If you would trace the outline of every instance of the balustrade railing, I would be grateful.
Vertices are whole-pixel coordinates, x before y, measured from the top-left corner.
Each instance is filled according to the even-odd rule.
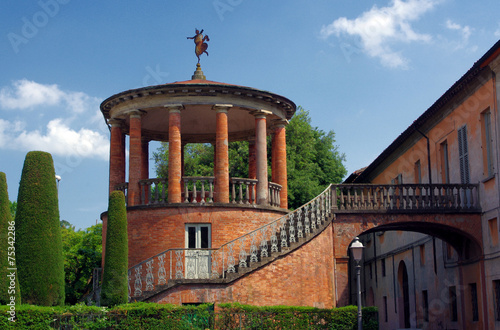
[[[480,208],[478,196],[478,184],[412,184],[390,185],[356,184],[342,184],[334,186],[334,191],[336,203],[334,203],[334,209],[342,211],[407,211],[474,211]]]
[[[282,186],[278,184],[273,182],[269,182],[268,185],[268,203],[272,206],[279,207],[280,205],[280,195],[282,187]]]
[[[210,204],[214,202],[214,187],[215,177],[182,177],[183,186],[182,203],[193,203]],[[168,179],[164,178],[154,178],[139,181],[140,189],[140,201],[141,205],[145,205],[164,204],[168,203]],[[230,178],[230,201],[234,204],[256,204],[256,187],[258,180],[254,179],[240,178]],[[269,192],[268,201],[271,206],[280,207],[280,199],[281,185],[269,181]],[[115,189],[122,191],[127,197],[128,183],[123,183],[115,186]]]
[[[237,273],[249,267],[254,263],[265,260],[271,253],[284,251],[299,240],[317,232],[328,220],[332,213],[332,190],[330,186],[310,202],[291,212],[263,226],[227,243],[216,249],[189,249],[183,248],[166,250],[130,268],[128,273],[129,277],[129,300],[142,296],[144,292],[155,290],[158,286],[167,284],[168,279],[209,279],[224,278],[233,273]]]
[[[256,204],[256,186],[258,181],[257,179],[237,178],[231,178],[231,202],[235,204]]]

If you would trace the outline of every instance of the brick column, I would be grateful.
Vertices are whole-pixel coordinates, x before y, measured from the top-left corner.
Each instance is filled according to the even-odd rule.
[[[140,192],[139,181],[142,177],[141,171],[142,167],[142,149],[141,126],[141,111],[137,110],[129,112],[130,117],[129,132],[130,137],[129,146],[129,172],[128,195],[128,206],[140,205]]]
[[[275,178],[276,172],[276,157],[275,153],[276,149],[275,147],[276,143],[276,135],[274,132],[271,139],[271,182],[276,182],[276,176]]]
[[[276,183],[280,184],[282,187],[280,194],[280,207],[286,209],[288,208],[287,193],[287,164],[286,159],[287,155],[286,150],[286,130],[285,126],[287,122],[286,120],[281,120],[276,122],[275,126],[274,131],[273,155],[273,161],[275,164],[273,171],[277,171],[273,176]]]
[[[182,165],[182,157],[181,128],[181,109],[184,107],[180,104],[165,106],[169,112],[169,149],[168,172],[168,203],[181,203],[182,201],[181,193]]]
[[[271,114],[270,111],[261,110],[253,112],[254,117],[255,115],[256,147],[256,177],[258,181],[257,186],[257,204],[262,205],[268,205],[268,182],[267,159],[267,143],[266,138],[267,132],[266,115]]]
[[[110,148],[110,157],[109,180],[109,193],[115,190],[115,186],[118,184],[125,183],[125,136],[122,131],[122,121],[113,119],[109,119],[109,124],[111,125]]]
[[[232,105],[224,104],[217,104],[212,107],[216,113],[216,129],[215,154],[216,154],[214,171],[215,179],[215,202],[224,203],[229,203],[229,170],[228,147],[228,121],[227,114]]]

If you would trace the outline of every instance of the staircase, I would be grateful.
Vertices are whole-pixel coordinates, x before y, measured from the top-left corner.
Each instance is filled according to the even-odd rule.
[[[166,250],[130,268],[128,272],[129,290],[129,301],[143,301],[169,288],[182,284],[200,283],[209,284],[223,284],[230,283],[255,270],[261,268],[290,253],[311,240],[322,232],[334,218],[333,210],[336,206],[335,186],[331,185],[319,195],[308,203],[260,228],[246,234],[215,249],[187,249],[183,248]]]

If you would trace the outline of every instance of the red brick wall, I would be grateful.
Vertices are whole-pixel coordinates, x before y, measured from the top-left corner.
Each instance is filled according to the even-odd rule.
[[[170,248],[185,248],[185,224],[190,223],[211,223],[211,242],[213,249],[262,226],[283,215],[283,212],[261,209],[230,207],[211,207],[181,206],[179,207],[138,208],[127,211],[129,248],[129,268],[144,260]],[[106,215],[103,215],[103,222],[106,223]]]
[[[262,306],[279,305],[314,306],[323,308],[330,308],[334,307],[333,254],[333,238],[331,224],[319,235],[314,239],[291,253],[229,284],[208,284],[184,285],[173,288],[154,297],[149,300],[161,303],[176,303],[174,304],[201,302],[238,302],[244,304],[258,305]]]

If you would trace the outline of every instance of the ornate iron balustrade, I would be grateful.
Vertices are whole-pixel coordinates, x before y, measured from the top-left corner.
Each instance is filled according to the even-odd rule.
[[[390,185],[356,184],[342,184],[334,186],[333,194],[336,201],[334,204],[335,212],[343,211],[348,212],[358,212],[363,211],[370,212],[377,211],[410,212],[456,211],[460,212],[467,211],[476,211],[480,209],[477,184],[412,184]]]
[[[274,252],[282,252],[301,239],[316,233],[328,222],[333,210],[331,185],[313,200],[297,209],[261,227],[223,245],[216,249],[189,249],[183,248],[166,250],[130,268],[128,272],[129,290],[129,300],[138,299],[146,292],[155,290],[162,285],[166,285],[168,280],[183,279],[203,279],[207,280],[224,278],[233,273],[237,273],[251,267],[252,263],[264,261]]]

